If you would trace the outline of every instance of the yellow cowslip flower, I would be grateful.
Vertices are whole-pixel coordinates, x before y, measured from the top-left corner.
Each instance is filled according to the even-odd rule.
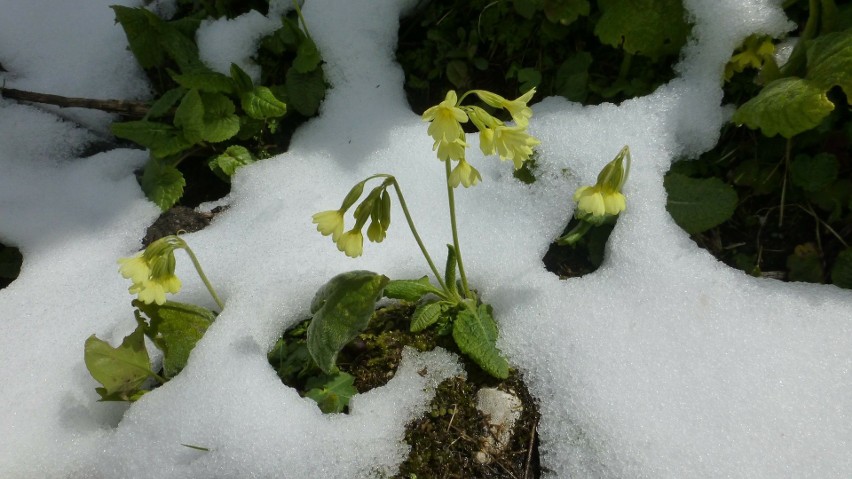
[[[360,256],[363,251],[363,235],[360,228],[356,229],[353,229],[343,233],[336,243],[339,250],[343,252],[348,256],[354,258]]]
[[[344,210],[329,210],[314,214],[312,217],[312,222],[317,225],[317,230],[324,236],[331,235],[334,242],[337,242],[343,232],[344,224]]]
[[[134,283],[140,283],[149,278],[151,274],[151,270],[147,262],[143,257],[142,252],[132,257],[126,258],[121,258],[117,261],[120,265],[119,272],[124,278],[129,279]]]
[[[185,242],[176,236],[168,236],[153,242],[141,253],[129,258],[121,258],[117,261],[120,265],[119,271],[123,277],[131,280],[132,284],[128,290],[131,294],[137,294],[139,300],[148,304],[155,303],[162,305],[166,300],[166,293],[176,293],[180,291],[181,281],[174,275],[175,267],[174,249],[186,248]]]
[[[539,140],[533,137],[526,132],[526,127],[518,126],[498,126],[492,129],[487,129],[480,132],[480,147],[483,153],[487,155],[497,153],[501,160],[512,160],[516,169],[521,168],[524,162],[533,154],[532,147],[541,143]]]
[[[442,141],[452,142],[462,136],[463,132],[461,124],[468,121],[467,115],[462,109],[457,106],[457,96],[455,91],[451,90],[446,94],[445,100],[439,104],[428,109],[422,114],[422,119],[431,123],[427,131],[437,144]]]
[[[466,188],[477,184],[481,179],[480,173],[476,169],[463,159],[461,159],[451,173],[448,180],[449,184],[453,187],[458,187],[460,183]]]
[[[378,243],[382,242],[386,236],[386,232],[379,221],[374,220],[369,224],[367,231],[367,236],[370,241]]]
[[[527,104],[532,98],[535,93],[535,88],[533,88],[514,100],[508,100],[501,96],[494,93],[482,90],[474,90],[473,92],[486,103],[493,107],[506,109],[510,114],[515,122],[518,126],[527,126],[532,115],[532,109]]]
[[[613,160],[603,167],[598,176],[596,184],[591,186],[583,186],[577,189],[574,195],[574,200],[578,204],[574,215],[579,219],[594,223],[601,223],[608,217],[616,216],[626,208],[626,199],[621,190],[628,176],[630,165],[630,154],[629,149],[626,145]],[[627,157],[627,164],[626,169],[623,162]]]
[[[438,141],[437,140],[433,146],[433,150],[437,150],[437,156],[440,160],[445,161],[449,159],[456,160],[462,160],[465,156],[465,149],[467,145],[464,141],[462,136],[450,142],[445,140]]]

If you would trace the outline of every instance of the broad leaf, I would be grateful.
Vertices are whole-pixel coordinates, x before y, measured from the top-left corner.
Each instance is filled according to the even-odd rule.
[[[688,233],[695,234],[705,231],[727,220],[732,216],[738,200],[737,195],[733,188],[717,178],[695,179],[676,173],[667,174],[664,180],[664,185],[668,194],[667,209],[676,223]]]
[[[427,294],[440,294],[441,290],[432,285],[427,276],[424,276],[417,280],[393,280],[389,281],[384,290],[384,296],[394,299],[399,299],[414,302],[418,300]]]
[[[276,98],[270,89],[264,86],[258,86],[240,95],[241,104],[242,108],[249,117],[256,119],[264,119],[281,117],[286,113],[287,109],[285,103]]]
[[[447,310],[447,302],[435,301],[433,302],[425,302],[418,305],[412,315],[410,327],[410,332],[419,332],[438,322]]]
[[[590,12],[590,5],[588,0],[544,0],[543,10],[548,20],[552,22],[558,22],[564,25],[568,25],[574,22],[580,16],[587,16]]]
[[[110,128],[114,136],[130,140],[151,150],[153,156],[161,158],[178,153],[190,147],[192,143],[186,139],[180,130],[171,125],[164,123],[140,120],[120,123],[113,123]]]
[[[181,128],[186,138],[191,142],[196,143],[201,141],[218,142],[224,141],[236,135],[240,127],[239,117],[234,114],[235,106],[226,96],[216,93],[201,93],[196,89],[191,89],[184,97],[176,111],[175,118],[175,125]]]
[[[321,68],[316,69],[308,73],[299,73],[293,67],[286,72],[285,84],[287,91],[287,104],[292,107],[299,113],[304,116],[311,116],[315,115],[325,95],[326,87],[323,73]]]
[[[618,48],[622,48],[630,54],[638,54],[655,59],[662,55],[677,53],[685,42],[690,28],[684,19],[684,11],[681,0],[598,0],[599,6],[603,13],[595,27],[594,33],[602,43]]]
[[[114,400],[133,401],[144,393],[139,389],[147,379],[156,375],[151,370],[149,356],[144,343],[144,324],[140,323],[132,333],[124,338],[120,346],[114,348],[108,343],[92,335],[86,340],[84,350],[84,361],[86,366],[93,378],[104,386],[96,389],[104,401]]]
[[[202,68],[186,73],[177,73],[169,70],[170,76],[180,85],[187,89],[196,89],[201,92],[216,93],[224,93],[229,94],[234,92],[236,87],[234,80],[230,77],[206,68]]]
[[[170,110],[185,94],[187,90],[181,87],[176,87],[166,92],[152,104],[144,119],[146,120],[150,118],[158,118],[167,114]]]
[[[773,81],[765,86],[759,94],[739,107],[733,116],[732,121],[738,124],[745,124],[752,129],[761,129],[764,135],[771,137],[780,133],[783,137],[787,138],[816,127],[835,107],[829,100],[821,87],[807,80],[793,77],[788,77]]]
[[[834,266],[832,269],[831,276],[833,284],[841,288],[852,289],[852,248],[848,248],[837,255]]]
[[[202,131],[204,128],[204,106],[198,89],[190,89],[184,96],[175,113],[174,122],[175,126],[181,129],[185,138],[193,144],[198,143],[202,140]]]
[[[306,391],[305,396],[317,402],[320,409],[324,414],[341,413],[348,405],[351,397],[358,393],[357,389],[354,386],[354,377],[347,373],[343,372],[338,372],[334,374],[328,374],[314,377],[307,381],[305,387]]]
[[[172,206],[180,199],[183,194],[185,184],[185,180],[181,172],[175,167],[152,158],[148,162],[145,167],[141,181],[141,186],[147,197],[164,211],[168,210]]]
[[[848,104],[852,104],[852,28],[845,31],[825,34],[807,44],[807,61],[808,65],[806,78],[826,91],[836,85],[840,86],[846,95]]]
[[[168,378],[173,377],[185,367],[190,353],[195,346],[215,319],[216,315],[210,310],[194,305],[170,301],[166,301],[163,305],[148,304],[135,300],[132,304],[145,314],[150,320],[146,333],[164,354],[163,364],[164,376]]]
[[[231,76],[236,86],[238,93],[242,93],[250,91],[254,88],[253,82],[249,75],[244,71],[236,64],[232,62],[230,69]]]
[[[224,153],[210,160],[208,164],[211,170],[219,176],[225,179],[229,180],[232,175],[241,167],[252,163],[256,161],[248,149],[239,145],[234,145],[227,148]]]
[[[823,276],[822,261],[819,253],[813,243],[807,243],[798,245],[794,248],[794,253],[787,258],[786,264],[788,271],[788,280],[815,283],[823,283]]]
[[[339,351],[366,327],[374,311],[376,301],[381,297],[383,289],[389,281],[388,277],[367,271],[353,271],[337,275],[324,285],[316,294],[311,305],[311,311],[314,315],[307,330],[307,345],[313,359],[325,373],[330,373],[335,367],[335,361]]]
[[[297,47],[297,55],[293,61],[292,66],[298,73],[308,73],[316,69],[322,60],[319,52],[315,44],[310,37],[304,37]]]
[[[812,157],[808,155],[797,155],[790,165],[791,180],[793,184],[802,188],[807,191],[817,191],[827,187],[838,178],[839,167],[839,163],[835,155],[827,153],[821,153]]]
[[[452,335],[461,352],[467,355],[487,373],[499,379],[507,379],[509,372],[509,366],[507,361],[500,353],[496,346],[498,331],[497,326],[491,315],[491,307],[482,303],[476,313],[466,308],[459,312],[453,324]]]
[[[130,49],[141,66],[146,69],[159,66],[163,63],[165,56],[165,50],[160,46],[158,26],[164,22],[153,13],[143,8],[132,8],[115,5],[111,5],[116,17],[116,21],[120,23],[126,35]]]

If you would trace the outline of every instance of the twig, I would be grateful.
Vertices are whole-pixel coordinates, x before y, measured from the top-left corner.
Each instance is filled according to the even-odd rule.
[[[527,455],[525,465],[524,474],[523,478],[528,479],[534,445],[534,441],[536,434],[538,419],[533,424],[531,430],[530,439],[528,445]]]
[[[141,118],[145,116],[151,108],[148,104],[143,102],[123,100],[105,100],[71,97],[33,92],[9,88],[0,87],[0,97],[22,101],[49,104],[65,108],[80,108],[95,109],[111,113],[116,113],[126,117]]]

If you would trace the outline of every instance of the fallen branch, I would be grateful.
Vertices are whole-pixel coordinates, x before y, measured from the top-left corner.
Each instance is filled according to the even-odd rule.
[[[49,104],[65,108],[81,108],[94,109],[133,118],[143,118],[148,112],[151,106],[146,103],[137,101],[117,100],[103,100],[84,98],[68,97],[57,95],[40,93],[0,87],[0,97],[22,101]]]

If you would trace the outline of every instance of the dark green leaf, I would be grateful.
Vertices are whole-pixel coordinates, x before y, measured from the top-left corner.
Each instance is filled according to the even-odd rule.
[[[436,323],[444,314],[448,307],[448,303],[436,301],[437,302],[425,302],[418,305],[412,315],[410,327],[410,332],[419,332]]]
[[[84,361],[86,366],[93,378],[104,386],[97,389],[103,400],[118,400],[131,401],[137,399],[143,392],[139,389],[147,379],[155,376],[150,366],[150,360],[144,342],[144,324],[139,324],[133,333],[125,337],[120,346],[114,348],[107,343],[93,335],[86,340],[84,350]]]
[[[201,99],[200,92],[196,89],[190,89],[184,96],[180,104],[176,110],[174,121],[175,126],[181,129],[185,138],[193,144],[198,143],[202,140],[202,132],[204,128],[204,105]]]
[[[440,294],[441,290],[432,285],[427,276],[421,278],[416,280],[393,280],[389,281],[384,290],[384,296],[394,299],[399,299],[413,302],[417,301],[427,294]]]
[[[325,95],[326,87],[323,73],[321,68],[304,74],[298,72],[292,68],[286,72],[287,105],[291,106],[300,114],[306,116],[311,116],[315,115]]]
[[[204,68],[181,74],[171,71],[169,72],[172,78],[180,85],[187,89],[196,89],[201,92],[216,93],[224,93],[229,94],[235,91],[235,82],[232,78],[217,72]]]
[[[684,11],[681,0],[598,0],[599,6],[603,13],[596,25],[594,32],[602,43],[618,48],[622,48],[630,54],[638,54],[655,59],[662,55],[677,53],[686,40],[689,28],[684,19]]]
[[[839,164],[834,154],[821,153],[812,157],[807,155],[797,155],[791,163],[790,168],[791,180],[795,185],[800,187],[807,191],[816,191],[824,188],[831,184],[837,177],[839,169]]]
[[[824,90],[828,90],[837,85],[843,89],[848,101],[852,105],[852,28],[841,32],[836,32],[823,35],[807,44],[807,73],[806,78]]]
[[[304,38],[297,47],[297,54],[292,64],[292,68],[295,68],[298,73],[306,74],[316,69],[322,60],[319,52],[315,44],[310,37],[304,37]]]
[[[341,413],[348,405],[351,397],[358,393],[357,389],[354,386],[354,377],[344,372],[338,372],[334,374],[327,374],[312,378],[306,382],[305,390],[307,389],[305,396],[317,402],[320,409],[324,414]]]
[[[460,60],[452,60],[447,63],[446,68],[446,75],[448,80],[457,88],[463,88],[470,83],[470,77],[466,61]]]
[[[248,116],[255,119],[265,119],[281,117],[286,113],[287,109],[285,103],[276,98],[270,89],[264,86],[258,86],[240,95],[241,102],[241,106]]]
[[[132,304],[145,314],[150,320],[146,333],[164,354],[163,364],[164,376],[168,378],[173,377],[184,368],[189,358],[189,354],[214,320],[216,316],[211,310],[194,305],[170,301],[166,301],[163,305],[148,304],[135,300]]]
[[[181,71],[189,71],[197,69],[207,68],[200,60],[197,46],[194,41],[194,37],[189,36],[169,22],[170,23],[163,23],[158,29],[158,41],[168,56],[177,64]]]
[[[0,278],[9,279],[13,279],[18,277],[22,264],[23,258],[18,248],[0,245]]]
[[[788,256],[786,263],[788,271],[788,280],[815,283],[823,283],[823,273],[821,257],[815,246],[811,243],[806,243],[796,246],[792,255]]]
[[[158,28],[163,22],[158,16],[143,8],[132,8],[115,5],[111,5],[116,17],[116,21],[120,23],[126,35],[130,49],[141,66],[146,69],[159,66],[163,63],[165,56],[165,51],[160,45]]]
[[[448,250],[447,259],[445,265],[445,271],[444,284],[451,293],[455,293],[457,290],[456,282],[457,256],[454,247],[449,244],[447,246]]]
[[[144,119],[145,121],[149,118],[158,118],[167,114],[171,109],[185,94],[187,90],[181,87],[177,87],[167,91],[152,104]]]
[[[738,200],[736,192],[728,185],[717,178],[695,179],[674,173],[665,176],[664,185],[668,194],[667,209],[676,223],[688,233],[693,234],[705,231],[729,219],[732,215]]]
[[[833,284],[841,288],[852,289],[852,248],[847,248],[847,249],[838,254],[831,272],[831,277]]]
[[[335,276],[318,291],[311,304],[311,311],[314,315],[307,330],[307,345],[313,359],[325,373],[330,373],[335,367],[335,362],[338,352],[366,327],[374,311],[376,301],[381,297],[383,289],[389,281],[388,277],[367,271],[352,271]]]
[[[182,197],[185,184],[184,178],[181,172],[173,166],[164,163],[152,157],[146,164],[141,181],[141,186],[147,197],[164,211],[168,210],[172,206]]]
[[[226,149],[224,153],[211,159],[208,164],[211,170],[219,176],[228,179],[241,167],[252,163],[256,161],[248,149],[239,145],[232,145]]]
[[[235,83],[238,92],[242,93],[250,91],[254,88],[253,82],[249,75],[242,70],[236,63],[232,63],[230,68],[231,76]]]
[[[542,76],[540,71],[532,68],[525,68],[518,70],[517,75],[518,82],[520,83],[519,90],[521,92],[526,92],[533,88],[538,86],[541,82]]]
[[[201,93],[196,89],[191,89],[184,97],[176,111],[175,118],[175,125],[180,127],[187,139],[195,143],[202,141],[215,142],[224,141],[236,135],[240,127],[239,117],[235,113],[235,105],[225,95],[214,93]]]
[[[113,123],[110,128],[114,136],[130,140],[140,145],[150,149],[153,156],[161,158],[175,154],[188,148],[193,144],[184,137],[180,130],[171,125],[163,123],[146,121],[142,120],[118,123]]]
[[[580,102],[585,101],[588,94],[589,68],[592,63],[592,55],[587,52],[580,52],[570,56],[562,64],[557,71],[554,83],[554,92],[572,101]]]
[[[590,5],[588,0],[545,0],[543,10],[548,20],[552,22],[558,22],[564,25],[568,25],[574,22],[580,16],[587,16],[590,12]]]
[[[797,134],[815,127],[834,109],[834,105],[829,101],[824,90],[810,81],[792,77],[777,79],[766,85],[759,94],[739,107],[733,116],[732,121],[738,124],[745,124],[752,129],[761,129],[764,135],[771,137],[779,133],[787,139]]]
[[[498,331],[496,324],[491,315],[490,306],[482,304],[475,313],[466,307],[459,312],[453,324],[453,338],[460,350],[480,366],[485,372],[499,379],[504,379],[508,377],[509,367],[507,360],[502,356],[496,346]]]

